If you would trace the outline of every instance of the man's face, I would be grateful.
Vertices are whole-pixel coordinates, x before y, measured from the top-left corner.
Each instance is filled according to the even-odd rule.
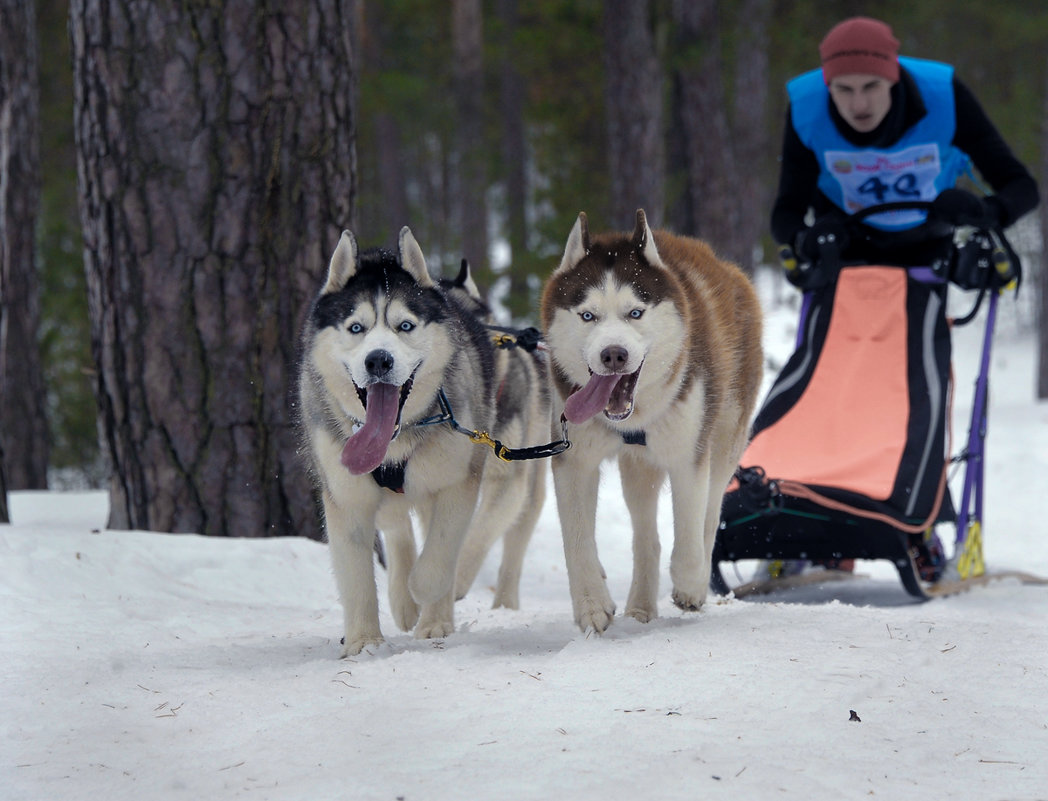
[[[830,95],[840,115],[852,128],[861,133],[866,133],[875,129],[884,119],[891,107],[891,90],[893,83],[886,79],[875,75],[849,74],[834,77],[829,84]]]

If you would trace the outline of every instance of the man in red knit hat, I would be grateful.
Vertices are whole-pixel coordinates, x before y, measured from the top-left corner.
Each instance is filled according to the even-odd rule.
[[[842,118],[856,131],[864,133],[874,130],[884,119],[891,107],[891,88],[899,79],[898,42],[894,37],[889,26],[879,21],[859,17],[842,22],[829,33],[819,46],[823,76],[835,105]]]
[[[1005,142],[976,99],[948,65],[898,55],[899,43],[888,24],[868,17],[854,17],[834,26],[819,45],[822,67],[796,77],[787,84],[790,103],[785,126],[778,193],[771,214],[771,228],[777,242],[791,246],[808,268],[792,271],[791,279],[803,288],[833,278],[818,269],[819,241],[832,237],[845,259],[928,265],[942,243],[914,241],[916,237],[891,234],[917,228],[928,219],[925,212],[913,211],[871,216],[865,221],[886,233],[874,241],[851,242],[843,218],[869,206],[898,201],[934,201],[932,217],[947,223],[991,224],[1006,227],[1038,205],[1037,183]],[[972,163],[993,191],[985,198],[954,187],[961,175],[969,172]],[[809,227],[804,220],[810,210],[815,222]]]
[[[789,106],[785,127],[778,192],[771,215],[771,228],[778,244],[788,246],[798,258],[786,261],[788,280],[811,293],[804,304],[822,304],[843,263],[921,268],[944,263],[956,226],[1004,229],[1039,203],[1037,183],[1012,152],[969,89],[955,75],[950,65],[898,55],[900,44],[887,23],[866,17],[853,17],[834,26],[818,46],[822,66],[788,81]],[[943,570],[942,547],[931,528],[910,540],[922,579],[936,581]],[[971,175],[972,164],[992,190],[980,196],[955,186],[962,175]],[[848,217],[875,205],[910,202],[919,206],[867,214],[861,227],[849,223]],[[801,570],[807,563],[777,561],[764,566],[772,576]],[[930,291],[945,297],[945,276],[929,281]],[[939,521],[950,520],[954,510],[947,493]]]

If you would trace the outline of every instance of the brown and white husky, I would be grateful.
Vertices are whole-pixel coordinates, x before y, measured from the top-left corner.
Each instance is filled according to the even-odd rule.
[[[606,631],[616,611],[598,557],[595,530],[600,464],[607,458],[618,457],[623,496],[632,519],[634,567],[625,613],[645,623],[657,616],[660,544],[655,522],[660,489],[668,475],[675,523],[670,568],[673,603],[685,610],[697,610],[706,598],[722,497],[743,452],[762,377],[761,308],[751,283],[739,268],[718,258],[704,242],[650,229],[643,211],[638,209],[634,233],[590,235],[585,214],[581,214],[569,236],[562,261],[544,286],[541,317],[550,353],[554,394],[554,433],[559,435],[562,415],[573,447],[551,461],[575,620],[583,630]]]

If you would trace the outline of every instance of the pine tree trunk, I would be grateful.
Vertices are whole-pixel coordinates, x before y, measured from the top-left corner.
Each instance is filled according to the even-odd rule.
[[[736,157],[733,149],[718,35],[719,21],[717,0],[674,0],[672,10],[675,27],[677,101],[680,105],[678,115],[682,129],[687,170],[688,205],[693,215],[693,234],[703,237],[724,257],[739,261],[743,246],[739,239],[738,179],[735,172]],[[752,247],[752,240],[744,245]]]
[[[360,111],[362,117],[366,113],[373,132],[369,141],[372,154],[375,201],[361,204],[358,220],[366,244],[390,246],[396,241],[400,229],[405,225],[412,225],[416,235],[418,222],[412,219],[408,195],[410,166],[408,154],[403,146],[401,126],[388,99],[368,112]],[[390,22],[383,2],[372,0],[366,4],[359,34],[361,45],[361,73],[379,75],[395,69],[394,52],[390,43]],[[368,144],[358,142],[358,148],[367,148]]]
[[[350,227],[355,189],[352,0],[227,0],[222,4],[136,0],[71,0],[80,193],[100,428],[112,466],[110,527],[237,536],[320,535],[293,421],[298,332],[342,228]]]
[[[771,0],[745,0],[739,5],[733,27],[736,32],[734,107],[731,129],[737,167],[737,188],[722,200],[735,204],[738,208],[735,244],[731,257],[751,276],[755,266],[755,251],[767,229],[771,205],[770,190],[765,178],[769,171],[764,169],[773,146],[770,140],[767,119],[767,102],[768,98]]]
[[[631,230],[637,208],[644,208],[653,227],[664,224],[664,164],[665,154],[662,125],[662,77],[656,53],[649,0],[604,0],[604,61],[606,73],[606,101],[608,128],[608,166],[611,176],[611,218],[607,228]]]
[[[0,438],[4,443],[4,466],[8,490],[46,489],[50,441],[46,411],[46,396],[38,339],[40,312],[35,238],[40,199],[39,118],[35,8],[33,0],[0,0]]]
[[[527,210],[528,193],[527,170],[528,158],[524,117],[524,109],[526,90],[524,80],[517,63],[518,52],[515,43],[519,20],[518,0],[498,0],[497,12],[502,34],[499,44],[501,54],[500,75],[500,114],[502,145],[502,158],[506,204],[506,234],[510,251],[509,291],[504,302],[515,317],[525,318],[533,313],[534,305],[528,280],[530,263],[527,244]]]
[[[463,258],[468,258],[480,285],[489,285],[491,274],[489,269],[486,203],[487,179],[485,166],[484,127],[483,20],[480,0],[452,0],[452,31],[454,62],[454,87],[457,123],[454,141],[457,163],[457,173],[455,206],[460,210],[459,217]]]

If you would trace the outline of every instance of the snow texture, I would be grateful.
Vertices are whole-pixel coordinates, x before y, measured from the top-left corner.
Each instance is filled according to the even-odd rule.
[[[0,526],[0,621],[3,709],[0,718],[0,795],[5,799],[310,799],[438,801],[445,799],[847,799],[1048,799],[1048,589],[1005,582],[921,605],[906,595],[889,564],[859,563],[866,578],[754,600],[714,599],[697,615],[673,608],[664,556],[660,619],[646,625],[620,617],[603,637],[583,635],[573,624],[552,488],[525,563],[520,611],[489,610],[500,551],[492,551],[471,594],[456,606],[457,632],[442,641],[418,641],[395,629],[378,576],[385,645],[350,660],[338,660],[341,614],[325,545],[300,539],[233,540],[105,529],[105,493],[13,493],[11,526]],[[993,361],[985,539],[988,565],[1048,574],[1048,404],[1035,402],[1033,333],[1009,321],[1006,298]],[[620,614],[629,587],[630,530],[612,465],[602,483],[597,543]],[[980,331],[976,325],[957,332],[956,437],[964,434]],[[781,364],[793,335],[794,310],[777,306],[768,318],[766,339],[770,360]],[[667,555],[672,521],[665,496],[660,522]]]

